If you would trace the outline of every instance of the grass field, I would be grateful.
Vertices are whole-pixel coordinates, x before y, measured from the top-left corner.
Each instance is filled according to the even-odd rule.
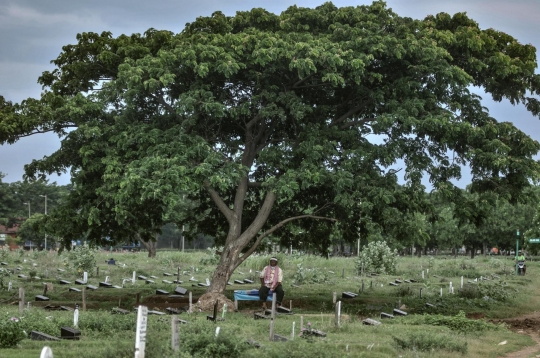
[[[513,261],[505,258],[478,257],[474,259],[444,257],[400,258],[397,274],[389,276],[358,275],[355,269],[355,258],[326,258],[298,255],[290,256],[278,254],[279,262],[284,271],[285,306],[292,305],[294,315],[278,315],[275,321],[275,333],[289,338],[288,342],[269,342],[269,320],[254,320],[253,313],[259,310],[260,303],[256,301],[240,301],[238,312],[227,312],[225,321],[215,323],[206,320],[207,312],[183,313],[178,317],[190,322],[180,328],[180,352],[171,350],[171,316],[149,316],[146,357],[239,356],[283,357],[285,351],[289,357],[454,357],[495,357],[536,344],[529,336],[512,332],[504,325],[495,325],[488,321],[516,317],[538,310],[540,289],[537,284],[540,269],[536,262],[528,262],[527,276],[515,277],[513,269]],[[187,299],[174,299],[156,294],[156,288],[172,292],[177,285],[162,283],[162,280],[174,280],[180,267],[182,287],[189,288],[195,299],[204,293],[205,287],[192,287],[191,276],[202,282],[212,277],[216,259],[208,252],[163,252],[149,260],[144,253],[99,253],[96,259],[99,268],[90,272],[89,283],[96,286],[108,276],[111,284],[121,286],[123,279],[131,278],[132,274],[157,277],[152,285],[138,279],[134,285],[127,281],[122,289],[102,288],[86,291],[86,312],[80,312],[79,322],[82,338],[78,341],[44,342],[25,339],[15,348],[0,349],[0,357],[39,357],[42,346],[50,345],[56,357],[134,357],[136,314],[112,315],[111,308],[118,307],[132,311],[138,303],[163,312],[166,307],[185,307]],[[82,278],[82,273],[66,263],[66,254],[47,253],[14,252],[3,255],[4,269],[13,269],[13,275],[2,277],[0,296],[0,320],[16,316],[27,332],[35,329],[59,337],[61,326],[73,326],[73,312],[44,310],[45,305],[74,307],[82,304],[82,293],[68,291],[76,279]],[[247,259],[236,271],[231,280],[249,278],[257,280],[256,271],[266,266],[269,256],[254,256]],[[342,319],[339,327],[335,325],[333,293],[341,300],[341,293],[346,291],[359,293],[357,298],[342,300]],[[298,338],[301,316],[305,325],[326,332],[326,338]],[[20,316],[18,309],[18,287],[24,287],[26,300],[31,304]],[[405,317],[381,320],[380,312],[392,313],[394,308],[400,308],[409,314]],[[46,294],[50,301],[37,303],[33,297],[43,294],[45,281],[54,285]],[[258,288],[256,284],[227,286],[226,296],[232,299],[234,289]],[[362,324],[364,318],[373,318],[383,323],[379,327]],[[390,286],[396,280],[414,279],[418,282]],[[105,264],[112,254],[116,261],[114,266]],[[71,285],[59,285],[59,279],[71,281]],[[260,348],[247,344],[248,340],[259,342]],[[220,327],[220,335],[215,339],[216,325]],[[295,337],[291,340],[293,321],[295,325]],[[41,278],[18,278],[19,274]],[[7,291],[8,281],[12,281],[12,291]],[[449,294],[450,281],[454,288],[454,294]],[[466,286],[460,289],[462,275]],[[476,321],[465,317],[483,318]],[[478,296],[479,288],[485,296]],[[175,275],[168,278],[164,273]]]

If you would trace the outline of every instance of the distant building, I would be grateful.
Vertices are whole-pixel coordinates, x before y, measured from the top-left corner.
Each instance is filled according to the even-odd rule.
[[[3,225],[0,225],[0,245],[5,245],[9,237],[10,238],[16,239],[18,235],[19,224],[15,224],[13,227],[9,228]]]

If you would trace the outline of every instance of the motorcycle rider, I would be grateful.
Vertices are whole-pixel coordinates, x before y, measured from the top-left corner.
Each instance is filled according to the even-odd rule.
[[[521,261],[523,261],[524,265],[523,272],[525,275],[526,271],[525,257],[524,255],[520,249],[516,257],[516,265]]]

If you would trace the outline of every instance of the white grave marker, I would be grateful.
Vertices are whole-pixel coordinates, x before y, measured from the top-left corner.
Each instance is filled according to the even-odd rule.
[[[424,271],[422,271],[422,279],[426,278],[424,276]]]
[[[106,276],[105,281],[105,283],[111,283],[109,282],[110,278],[109,276]]]
[[[53,358],[53,353],[50,347],[46,346],[44,346],[41,352],[40,357],[41,358]]]
[[[206,283],[209,287],[210,284],[210,282],[209,278],[206,278]]]
[[[171,323],[172,333],[172,338],[171,345],[172,343],[172,348],[175,352],[179,350],[179,327],[178,316],[173,314]]]
[[[9,292],[12,288],[12,283],[13,282],[9,281],[8,286],[8,290]]]
[[[215,337],[217,338],[219,334],[220,330],[220,327],[217,327],[215,333]]]
[[[77,328],[78,328],[79,312],[78,305],[76,305],[76,307],[74,311],[74,327]]]
[[[294,340],[295,334],[295,323],[293,320],[292,329],[291,340]]]
[[[136,271],[133,271],[132,280],[132,284],[135,284],[136,276]]]
[[[227,304],[224,304],[223,306],[222,315],[223,320],[225,316],[225,314],[227,311]]]
[[[140,305],[138,308],[137,323],[136,329],[135,352],[135,358],[145,358],[145,347],[147,326],[147,322],[148,308],[145,306]]]

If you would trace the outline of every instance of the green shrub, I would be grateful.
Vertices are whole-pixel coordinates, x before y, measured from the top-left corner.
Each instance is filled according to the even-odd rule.
[[[183,329],[181,343],[181,350],[188,353],[193,357],[237,357],[249,347],[243,342],[229,332],[221,332],[216,339],[215,334],[215,326],[208,325],[203,322],[192,322]]]
[[[492,330],[506,329],[504,325],[497,325],[480,320],[473,320],[467,318],[464,311],[460,311],[456,316],[432,315],[428,314],[409,316],[405,318],[400,318],[394,321],[397,322],[405,322],[411,325],[423,325],[444,326],[454,331],[465,334],[476,333]]]
[[[94,270],[96,266],[96,256],[99,251],[86,244],[82,246],[79,246],[72,250],[68,253],[64,263],[67,267],[72,269],[81,274],[84,272],[88,272],[89,276]]]
[[[218,249],[220,248],[208,248],[206,252],[207,256],[203,257],[199,260],[199,264],[206,266],[209,265],[217,265],[219,262],[220,258],[221,257],[216,254],[217,251],[222,251],[223,249],[224,248]]]
[[[297,264],[297,269],[293,276],[293,280],[296,284],[313,283],[323,283],[329,280],[328,272],[317,268],[308,269],[303,267],[301,263]]]
[[[26,335],[20,324],[19,319],[14,317],[8,318],[4,316],[0,321],[0,348],[14,347],[21,341],[26,338]]]
[[[498,301],[507,301],[515,297],[516,291],[510,288],[505,281],[498,281],[494,282],[479,282],[478,287],[481,297],[488,297],[491,299]]]
[[[377,241],[373,242],[370,242],[361,252],[356,262],[356,267],[357,273],[361,273],[362,262],[364,266],[364,272],[375,272],[381,274],[394,274],[396,271],[398,256],[397,250],[392,251],[385,241]]]
[[[429,352],[441,350],[445,350],[451,352],[458,352],[462,354],[467,354],[467,342],[448,335],[436,334],[429,332],[411,332],[401,337],[392,336],[392,338],[399,348],[420,351]]]

